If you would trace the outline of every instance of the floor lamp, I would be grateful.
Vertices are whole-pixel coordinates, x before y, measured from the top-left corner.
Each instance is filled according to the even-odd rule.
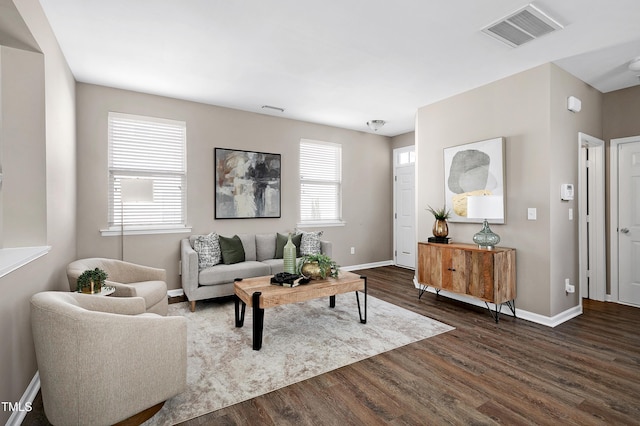
[[[153,203],[153,180],[140,178],[120,178],[121,218],[121,260],[124,260],[124,205],[132,203]]]

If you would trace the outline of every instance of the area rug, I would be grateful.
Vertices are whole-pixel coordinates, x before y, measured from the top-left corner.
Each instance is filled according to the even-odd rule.
[[[252,311],[247,307],[244,328],[234,327],[234,302],[198,301],[195,313],[190,312],[187,302],[169,305],[169,315],[184,316],[188,321],[188,349],[187,388],[185,392],[167,401],[164,406],[145,426],[176,424],[255,397],[367,358],[454,329],[447,325],[370,296],[368,300],[366,324],[360,324],[355,294],[349,293],[336,296],[336,306],[332,309],[328,307],[328,298],[265,309],[263,346],[259,352],[252,349]]]

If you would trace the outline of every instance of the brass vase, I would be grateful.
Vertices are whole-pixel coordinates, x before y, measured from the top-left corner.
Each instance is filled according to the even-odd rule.
[[[442,219],[437,219],[434,223],[432,230],[433,234],[433,236],[442,238],[447,237],[448,233],[448,225],[446,220]]]
[[[322,271],[320,265],[316,262],[304,263],[301,269],[301,272],[304,277],[311,279],[322,279]]]
[[[82,293],[89,294],[93,294],[100,293],[102,288],[102,283],[100,282],[96,283],[93,281],[91,281],[90,286],[84,287],[81,290]]]

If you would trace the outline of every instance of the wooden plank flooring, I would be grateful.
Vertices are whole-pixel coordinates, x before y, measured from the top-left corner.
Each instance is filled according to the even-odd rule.
[[[427,293],[419,301],[412,281],[414,272],[392,266],[358,272],[368,277],[369,294],[456,327],[456,330],[391,351],[183,423],[184,426],[211,425],[407,425],[471,424],[538,425],[640,425],[640,309],[616,304],[584,300],[584,314],[553,329],[502,314],[498,325],[484,309]],[[37,403],[23,424],[38,424],[27,420],[44,417]],[[369,320],[375,322],[375,313],[370,311]]]

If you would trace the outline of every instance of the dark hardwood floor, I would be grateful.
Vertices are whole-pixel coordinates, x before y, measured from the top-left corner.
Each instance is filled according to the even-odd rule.
[[[187,426],[206,425],[390,425],[488,424],[601,425],[640,424],[640,309],[616,304],[584,300],[584,314],[555,328],[551,328],[503,315],[497,325],[486,310],[426,292],[419,301],[412,283],[413,271],[392,267],[357,271],[368,277],[369,294],[456,327],[454,331],[414,343],[183,423]],[[375,312],[369,312],[369,321],[375,321]],[[37,407],[30,415],[38,416]],[[40,424],[27,421],[23,424]]]

